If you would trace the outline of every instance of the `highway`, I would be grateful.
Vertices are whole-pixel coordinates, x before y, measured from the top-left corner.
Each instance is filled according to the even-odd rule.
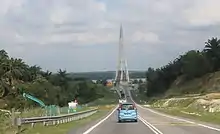
[[[133,123],[134,122],[121,123],[117,123],[117,120],[116,113],[115,113],[110,116],[110,117],[91,132],[90,134],[155,134],[141,122]]]
[[[132,134],[220,134],[220,128],[219,126],[207,125],[201,124],[201,123],[184,119],[166,115],[157,112],[150,109],[145,108],[139,105],[137,105],[138,112],[139,116],[139,118],[138,122],[128,122],[118,123],[117,120],[117,110],[112,112],[105,118],[100,122],[96,122],[96,124],[91,124],[90,129],[89,127],[83,132],[77,133],[80,134]],[[130,92],[126,89],[125,94],[130,96]],[[132,98],[128,96],[127,100],[132,102]],[[129,87],[124,87],[127,88]]]

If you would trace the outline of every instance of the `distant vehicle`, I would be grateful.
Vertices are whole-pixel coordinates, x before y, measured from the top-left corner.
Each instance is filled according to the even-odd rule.
[[[123,103],[119,105],[118,112],[118,122],[126,121],[130,120],[128,121],[132,121],[137,122],[138,121],[137,117],[138,119],[137,114],[137,109],[134,103]]]
[[[125,94],[123,93],[121,93],[121,97],[124,98],[125,96]]]
[[[119,99],[119,103],[126,103],[127,102],[126,99]]]

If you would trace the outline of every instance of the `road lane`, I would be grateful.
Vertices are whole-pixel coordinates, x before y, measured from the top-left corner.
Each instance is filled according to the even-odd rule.
[[[138,114],[140,118],[137,123],[135,122],[130,122],[118,123],[117,120],[117,111],[112,114],[112,115],[99,125],[90,132],[86,134],[119,134],[123,133],[130,134],[220,134],[220,131],[213,130],[209,128],[198,125],[198,123],[194,123],[189,121],[185,121],[174,117],[175,118],[168,118],[173,116],[162,116],[166,114],[158,114],[158,112],[155,112],[150,109],[144,108],[137,104]],[[133,102],[129,91],[125,89],[125,94],[129,96],[127,99],[128,102]],[[81,131],[79,134],[83,134]]]
[[[153,113],[152,112],[142,108],[138,107],[138,111],[140,116],[154,126],[164,134],[200,134],[220,134],[220,132],[218,131],[203,127],[199,126],[199,125],[183,121],[170,118],[166,117]]]
[[[117,113],[115,112],[114,114],[110,116],[107,120],[94,129],[90,134],[156,134],[144,124],[141,121],[137,122],[128,122],[118,123],[117,120]]]
[[[155,112],[150,109],[139,107],[141,106],[137,106],[139,116],[155,127],[159,130],[164,134],[220,134],[220,131],[214,130],[197,124],[200,124],[189,121],[183,120],[176,118],[168,118],[172,116],[162,116],[166,114],[156,114],[159,112]],[[129,95],[128,101],[133,101],[128,87],[124,87],[128,89],[126,90],[125,91],[126,95]],[[219,129],[220,127],[219,128],[216,129]]]

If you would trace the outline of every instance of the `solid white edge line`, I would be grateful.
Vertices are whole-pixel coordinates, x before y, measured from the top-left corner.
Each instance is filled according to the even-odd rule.
[[[151,130],[156,134],[164,134],[160,131],[155,127],[144,119],[142,117],[138,116],[139,120]]]
[[[141,108],[149,111],[158,115],[169,118],[181,121],[193,124],[206,128],[213,130],[218,131],[220,132],[220,129],[218,128],[213,127],[206,125],[198,123],[191,121],[190,121],[183,119],[175,117],[160,113],[155,111],[141,106],[142,105],[136,104],[137,105]]]
[[[190,121],[183,119],[175,117],[160,113],[150,109],[144,107],[136,103],[135,102],[132,97],[131,98],[131,99],[135,104],[141,108],[149,111],[158,115],[169,118],[181,121],[193,124],[198,125],[198,126],[206,128],[220,132],[220,129],[218,128],[213,127],[206,125],[198,123],[191,121]],[[131,95],[131,94],[129,91],[130,97]]]
[[[97,123],[93,126],[91,127],[82,134],[89,134],[91,132],[102,123],[105,121],[117,110],[118,106],[116,106],[116,108],[108,115],[103,119]]]

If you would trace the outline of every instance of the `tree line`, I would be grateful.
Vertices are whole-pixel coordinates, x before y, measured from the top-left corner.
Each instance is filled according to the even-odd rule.
[[[92,72],[76,73],[71,73],[73,78],[80,77],[86,78],[92,80],[104,80],[111,79],[115,77],[115,71],[105,71],[101,72],[102,71],[98,72]],[[134,71],[130,70],[129,73],[129,77],[134,79],[137,78],[144,78],[145,76],[145,71]]]
[[[5,50],[0,50],[0,108],[9,108],[13,107],[17,108],[21,108],[33,106],[38,106],[35,102],[25,99],[22,95],[23,93],[27,93],[43,101],[47,105],[56,105],[63,106],[67,105],[69,101],[74,101],[72,100],[77,99],[79,103],[87,103],[109,94],[107,89],[102,85],[93,83],[91,80],[80,78],[74,78],[70,77],[66,70],[59,69],[58,73],[53,73],[49,71],[43,71],[40,67],[35,65],[31,66],[25,63],[22,59],[10,57]]]
[[[146,73],[147,84],[146,85],[146,96],[150,97],[153,96],[163,95],[169,89],[171,85],[176,79],[181,77],[180,83],[181,82],[185,82],[202,76],[208,73],[212,73],[218,71],[220,68],[220,39],[214,37],[205,42],[205,46],[203,50],[199,51],[200,50],[191,50],[180,56],[172,61],[166,65],[156,69],[149,67]]]

